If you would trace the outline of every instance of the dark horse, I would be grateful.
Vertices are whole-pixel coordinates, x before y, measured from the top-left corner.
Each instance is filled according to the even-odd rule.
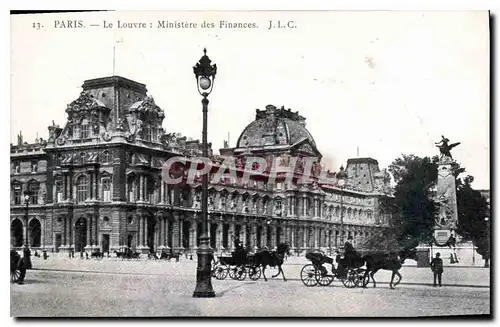
[[[278,267],[278,273],[271,278],[277,277],[281,273],[283,277],[284,281],[286,281],[286,278],[282,269],[285,254],[289,256],[289,245],[285,243],[280,243],[277,247],[277,251],[271,251],[265,250],[255,253],[254,258],[254,266],[262,266],[262,273],[266,282],[267,280],[265,272],[267,266],[274,267]]]
[[[391,289],[392,289],[400,283],[402,277],[399,271],[402,267],[402,265],[406,259],[411,259],[416,260],[416,253],[415,249],[411,249],[407,250],[403,250],[398,253],[389,253],[379,252],[363,256],[362,260],[366,261],[366,271],[363,278],[364,282],[363,287],[366,287],[369,282],[370,276],[373,281],[373,287],[376,287],[376,282],[374,278],[374,274],[380,270],[387,270],[392,271],[391,281],[389,285]],[[398,275],[398,281],[394,284],[394,277]]]

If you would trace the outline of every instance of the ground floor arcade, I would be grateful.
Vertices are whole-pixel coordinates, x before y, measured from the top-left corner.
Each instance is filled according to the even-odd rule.
[[[149,207],[119,208],[88,207],[84,208],[59,208],[31,216],[27,225],[25,215],[11,215],[11,246],[21,248],[28,234],[30,247],[46,249],[53,252],[79,251],[94,251],[99,249],[105,252],[119,251],[127,246],[139,252],[159,251],[165,249],[182,252],[196,251],[201,233],[201,211],[187,209],[183,210],[159,209]],[[299,253],[303,251],[315,249],[333,249],[341,246],[341,224],[322,219],[299,219],[295,217],[265,217],[220,213],[210,213],[209,218],[209,233],[211,247],[218,251],[232,251],[234,247],[234,240],[238,239],[250,252],[263,247],[273,248],[280,243],[288,243],[293,251]],[[344,224],[345,238],[353,236],[355,247],[361,247],[374,231],[375,226]]]

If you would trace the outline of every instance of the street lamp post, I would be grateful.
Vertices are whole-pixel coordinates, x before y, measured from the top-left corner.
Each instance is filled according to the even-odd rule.
[[[25,198],[24,196],[26,206],[25,209],[25,229],[26,227],[25,236],[25,247],[29,248],[29,202],[33,193],[30,191],[26,191],[24,192]]]
[[[201,214],[202,222],[201,227],[200,245],[197,250],[198,261],[197,264],[197,282],[193,297],[197,297],[208,298],[215,297],[215,293],[212,287],[211,280],[211,262],[213,258],[213,251],[210,246],[208,231],[208,176],[206,173],[202,175],[202,193]],[[204,49],[204,54],[199,61],[193,68],[194,73],[196,78],[198,91],[202,97],[203,119],[202,144],[202,156],[206,159],[208,159],[207,132],[207,126],[208,96],[212,91],[217,70],[216,64],[211,65],[211,61],[206,54],[206,49]]]
[[[30,260],[31,253],[29,249],[29,202],[31,198],[32,195],[33,197],[33,192],[32,192],[28,190],[24,192],[25,197],[26,209],[25,217],[26,215],[26,226],[25,224],[26,230],[25,235],[26,239],[25,242],[25,246],[23,250],[23,254],[24,264],[28,269],[31,269],[31,258]]]
[[[344,238],[345,234],[344,227],[344,217],[343,204],[344,190],[346,182],[347,174],[344,170],[344,166],[341,166],[339,171],[336,176],[338,181],[338,184],[341,188],[341,204],[340,209],[341,213],[340,217],[341,229],[341,234],[340,238],[341,242],[341,246],[343,246],[345,240]]]

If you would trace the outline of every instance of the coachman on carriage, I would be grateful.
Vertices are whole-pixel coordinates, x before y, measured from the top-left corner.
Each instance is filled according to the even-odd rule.
[[[261,273],[259,266],[254,264],[254,256],[248,254],[243,245],[238,239],[235,239],[235,251],[229,256],[220,256],[213,266],[212,273],[215,278],[219,280],[223,280],[229,275],[232,279],[239,280],[244,280],[247,275],[253,280],[259,280]]]
[[[312,264],[308,264],[303,267],[301,271],[301,279],[305,286],[314,286],[318,284],[322,286],[327,286],[331,284],[335,278],[341,280],[345,287],[351,288],[359,286],[366,286],[367,281],[365,275],[365,269],[361,268],[364,264],[364,261],[361,257],[355,250],[351,242],[353,236],[350,236],[344,245],[345,255],[343,259],[338,251],[335,260],[319,252],[312,252],[306,253],[306,258],[311,261]],[[330,264],[331,266],[331,274],[329,273],[327,268],[323,265]],[[334,261],[337,262],[337,269],[334,265]]]

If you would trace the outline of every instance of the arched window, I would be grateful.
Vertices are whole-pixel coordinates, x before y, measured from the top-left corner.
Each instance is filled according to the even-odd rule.
[[[149,127],[144,127],[144,139],[147,141],[151,141],[151,128]]]
[[[275,206],[274,210],[275,210],[274,214],[278,216],[281,216],[282,214],[282,204],[281,197],[280,199],[279,197],[274,200],[275,204]]]
[[[88,191],[88,180],[86,176],[80,176],[78,179],[76,184],[77,188],[77,203],[82,202],[86,200],[88,196],[87,197]]]

